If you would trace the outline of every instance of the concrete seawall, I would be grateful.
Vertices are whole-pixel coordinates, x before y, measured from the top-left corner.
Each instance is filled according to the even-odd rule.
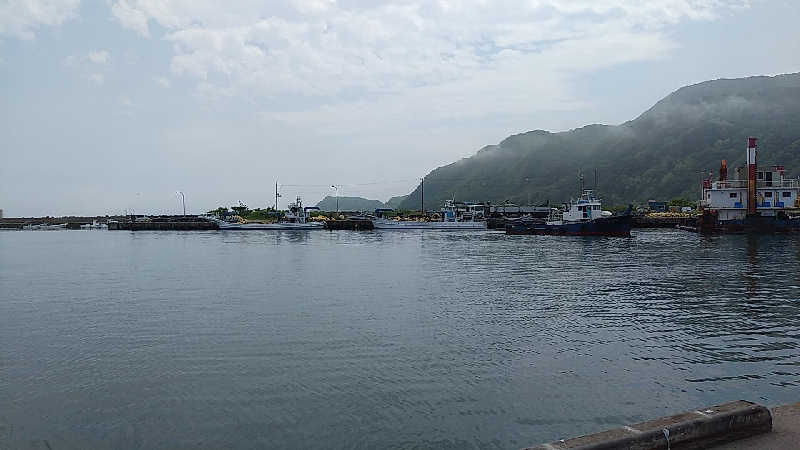
[[[180,222],[108,222],[108,230],[150,231],[177,230],[183,231],[196,230],[218,230],[219,228],[215,223],[204,221],[184,221]]]
[[[714,406],[592,434],[531,447],[527,450],[609,450],[613,449],[656,450],[703,449],[741,439],[749,438],[771,432],[773,424],[771,412],[765,407],[746,401],[737,401]]]

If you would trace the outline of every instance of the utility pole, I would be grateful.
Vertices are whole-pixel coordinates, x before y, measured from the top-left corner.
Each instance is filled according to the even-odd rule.
[[[336,199],[336,210],[338,216],[339,210],[339,197],[338,188],[340,188],[336,185],[331,185],[331,188],[335,189]]]
[[[182,191],[178,191],[178,194],[180,194],[182,199],[183,211],[183,216],[187,215],[186,214],[185,200],[185,196],[183,192]]]
[[[421,211],[423,216],[425,216],[424,201],[424,177],[422,177],[421,180]]]
[[[275,185],[275,212],[279,211],[278,210],[278,199],[280,196],[278,192],[278,183],[276,180]]]

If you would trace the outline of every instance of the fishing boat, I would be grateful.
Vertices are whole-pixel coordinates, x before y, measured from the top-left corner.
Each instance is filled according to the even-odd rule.
[[[67,225],[66,223],[60,224],[49,224],[46,223],[42,224],[29,224],[22,227],[23,230],[36,231],[53,231],[62,230],[66,229]]]
[[[301,198],[297,197],[295,202],[290,204],[287,212],[285,213],[284,218],[281,222],[271,223],[260,223],[254,222],[238,223],[234,223],[221,220],[215,217],[208,217],[208,219],[216,223],[221,230],[309,230],[324,229],[324,224],[320,222],[307,222],[308,210],[318,210],[318,207],[303,207]]]
[[[469,203],[460,203],[448,199],[440,211],[441,219],[437,221],[394,220],[384,216],[388,213],[394,210],[387,208],[376,209],[374,217],[370,218],[375,229],[390,230],[487,230],[487,223],[483,220],[482,205]]]
[[[580,197],[576,201],[572,201],[560,208],[552,208],[548,218],[544,220],[524,217],[518,220],[508,222],[506,226],[506,233],[513,235],[563,235],[586,236],[630,236],[632,221],[631,206],[622,215],[614,215],[610,212],[602,210],[602,201],[594,195],[592,190],[584,189]]]
[[[107,224],[101,223],[94,219],[92,223],[84,224],[80,224],[80,229],[92,230],[93,229],[108,229]]]

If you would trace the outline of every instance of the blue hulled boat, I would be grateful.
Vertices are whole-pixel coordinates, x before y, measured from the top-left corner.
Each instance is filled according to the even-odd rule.
[[[621,215],[613,215],[608,211],[603,211],[601,207],[601,200],[594,196],[592,190],[584,190],[580,198],[567,204],[562,208],[553,208],[547,220],[527,218],[523,218],[513,221],[509,221],[506,226],[506,233],[518,235],[564,235],[587,236],[629,236],[632,225],[631,207]]]

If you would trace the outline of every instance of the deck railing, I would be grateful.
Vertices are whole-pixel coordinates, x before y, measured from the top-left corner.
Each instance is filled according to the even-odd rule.
[[[796,179],[788,179],[782,181],[778,180],[774,181],[765,181],[761,180],[757,181],[757,188],[796,188],[800,187],[800,180]],[[717,181],[712,184],[714,189],[741,188],[747,188],[747,180],[727,180],[725,181]]]

